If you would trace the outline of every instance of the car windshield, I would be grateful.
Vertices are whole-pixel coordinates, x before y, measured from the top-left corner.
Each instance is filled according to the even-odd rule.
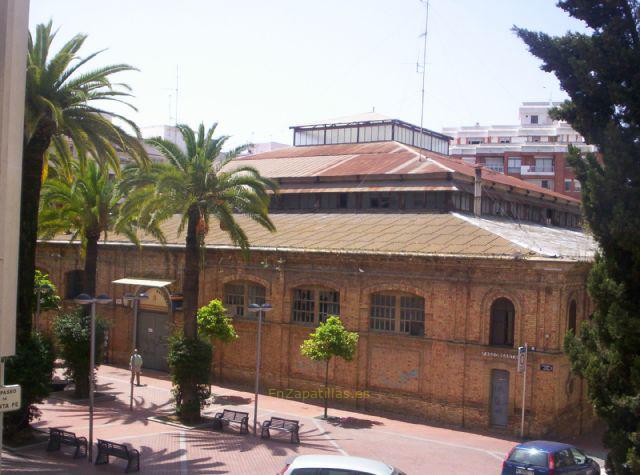
[[[511,453],[508,460],[515,463],[520,463],[538,467],[548,467],[548,462],[547,453],[541,451],[534,448],[516,448]]]

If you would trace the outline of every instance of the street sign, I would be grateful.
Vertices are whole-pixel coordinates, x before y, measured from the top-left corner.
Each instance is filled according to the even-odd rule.
[[[20,409],[21,403],[21,389],[20,385],[4,385],[0,387],[0,413],[12,411]]]
[[[525,371],[526,364],[526,360],[527,348],[524,346],[518,348],[517,367],[517,373],[521,373]]]

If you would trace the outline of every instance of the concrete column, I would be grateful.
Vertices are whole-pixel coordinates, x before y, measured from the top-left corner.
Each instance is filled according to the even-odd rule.
[[[22,165],[23,125],[24,118],[25,86],[29,0],[0,0],[0,227],[1,231],[0,236],[0,357],[14,355],[15,346],[18,255],[19,245],[19,219]]]

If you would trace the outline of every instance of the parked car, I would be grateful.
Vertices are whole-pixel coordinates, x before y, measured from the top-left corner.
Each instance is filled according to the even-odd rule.
[[[531,441],[515,446],[509,453],[503,463],[502,475],[600,475],[600,468],[597,462],[590,458],[581,450],[571,445],[561,443],[545,441]]]
[[[379,461],[364,458],[348,456],[320,455],[302,455],[291,459],[281,471],[279,475],[406,475],[405,473],[391,466]]]

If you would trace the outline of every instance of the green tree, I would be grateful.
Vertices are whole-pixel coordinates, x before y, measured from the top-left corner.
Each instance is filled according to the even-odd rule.
[[[33,309],[32,291],[34,287],[35,255],[38,227],[38,216],[42,178],[47,155],[52,139],[67,140],[73,144],[76,154],[81,157],[91,156],[97,159],[106,161],[117,172],[119,168],[118,150],[126,152],[136,161],[145,164],[148,159],[140,141],[138,129],[134,123],[122,116],[101,108],[100,104],[116,102],[134,108],[126,101],[130,95],[128,85],[110,80],[115,74],[135,69],[125,64],[117,64],[88,69],[100,51],[81,58],[79,54],[87,35],[79,34],[63,44],[55,54],[50,50],[56,34],[50,22],[36,26],[35,39],[29,34],[27,61],[22,182],[18,284],[18,339],[29,339]],[[130,135],[120,127],[112,123],[112,118],[118,118],[134,130],[138,138]]]
[[[92,160],[81,161],[68,159],[61,171],[57,171],[55,166],[43,186],[41,211],[39,220],[40,234],[43,238],[49,238],[62,233],[71,233],[71,239],[80,238],[85,256],[84,279],[84,292],[95,296],[98,250],[99,239],[109,233],[114,233],[125,236],[135,244],[140,245],[137,233],[140,224],[137,218],[140,204],[143,200],[140,193],[126,194],[120,184],[138,173],[137,167],[128,167],[124,169],[121,181],[111,177],[106,166]],[[163,236],[155,223],[151,222],[143,229],[162,241]]]
[[[249,248],[249,239],[237,220],[237,215],[244,215],[272,232],[276,230],[268,215],[269,190],[275,190],[275,183],[259,174],[253,167],[229,163],[246,147],[240,147],[223,154],[222,150],[229,137],[225,136],[215,137],[216,123],[208,130],[201,124],[196,132],[184,124],[178,127],[187,149],[182,151],[177,145],[160,138],[149,140],[150,144],[159,150],[167,159],[168,163],[154,166],[147,176],[131,184],[137,188],[152,187],[155,195],[147,201],[141,215],[142,222],[161,222],[177,214],[181,216],[179,233],[186,227],[186,247],[183,277],[183,290],[184,338],[197,339],[197,316],[200,272],[204,257],[204,241],[212,216],[228,234],[233,243],[247,253]],[[187,409],[182,412],[183,418],[194,420],[199,418],[199,412],[190,413],[198,408],[196,402],[197,390],[195,384],[182,384],[182,395]]]
[[[330,360],[334,357],[339,357],[347,361],[351,361],[355,354],[357,348],[358,334],[354,332],[350,332],[346,330],[338,316],[329,316],[325,322],[321,322],[319,326],[314,332],[310,334],[310,338],[304,341],[300,347],[302,355],[316,361],[325,361],[324,417],[327,420],[328,402],[328,382],[329,366]]]
[[[200,308],[197,313],[198,333],[203,337],[213,340],[217,340],[223,342],[231,342],[236,340],[238,336],[232,323],[232,319],[228,316],[225,308],[219,299],[214,299],[208,304]]]
[[[40,292],[40,311],[57,310],[60,308],[61,299],[57,292],[57,288],[54,283],[50,280],[49,275],[41,272],[40,270],[36,269],[34,279],[34,289],[40,288],[48,290]],[[34,291],[33,296],[34,301],[33,306],[37,307],[37,300],[38,296],[36,291]]]
[[[610,449],[607,460],[608,473],[640,473],[640,80],[640,39],[639,28],[640,6],[636,0],[562,0],[558,4],[565,12],[586,23],[588,33],[570,33],[557,37],[516,28],[516,32],[528,46],[531,53],[542,60],[542,70],[554,73],[571,99],[553,112],[554,118],[567,120],[591,144],[597,145],[599,154],[582,156],[575,147],[570,150],[570,161],[582,186],[583,210],[589,227],[599,245],[599,251],[588,280],[588,290],[596,307],[591,319],[582,324],[579,337],[569,334],[565,340],[565,350],[568,354],[574,371],[585,378],[588,384],[588,395],[598,415],[606,421],[605,445]]]
[[[90,352],[90,336],[91,316],[86,314],[82,308],[78,308],[71,312],[60,314],[54,322],[54,333],[60,352],[60,356],[64,359],[66,367],[65,374],[75,382],[75,397],[80,398],[87,398],[89,393],[90,362],[88,356]],[[96,345],[96,370],[102,360],[102,354],[104,334],[107,328],[106,322],[97,316],[95,337]]]

